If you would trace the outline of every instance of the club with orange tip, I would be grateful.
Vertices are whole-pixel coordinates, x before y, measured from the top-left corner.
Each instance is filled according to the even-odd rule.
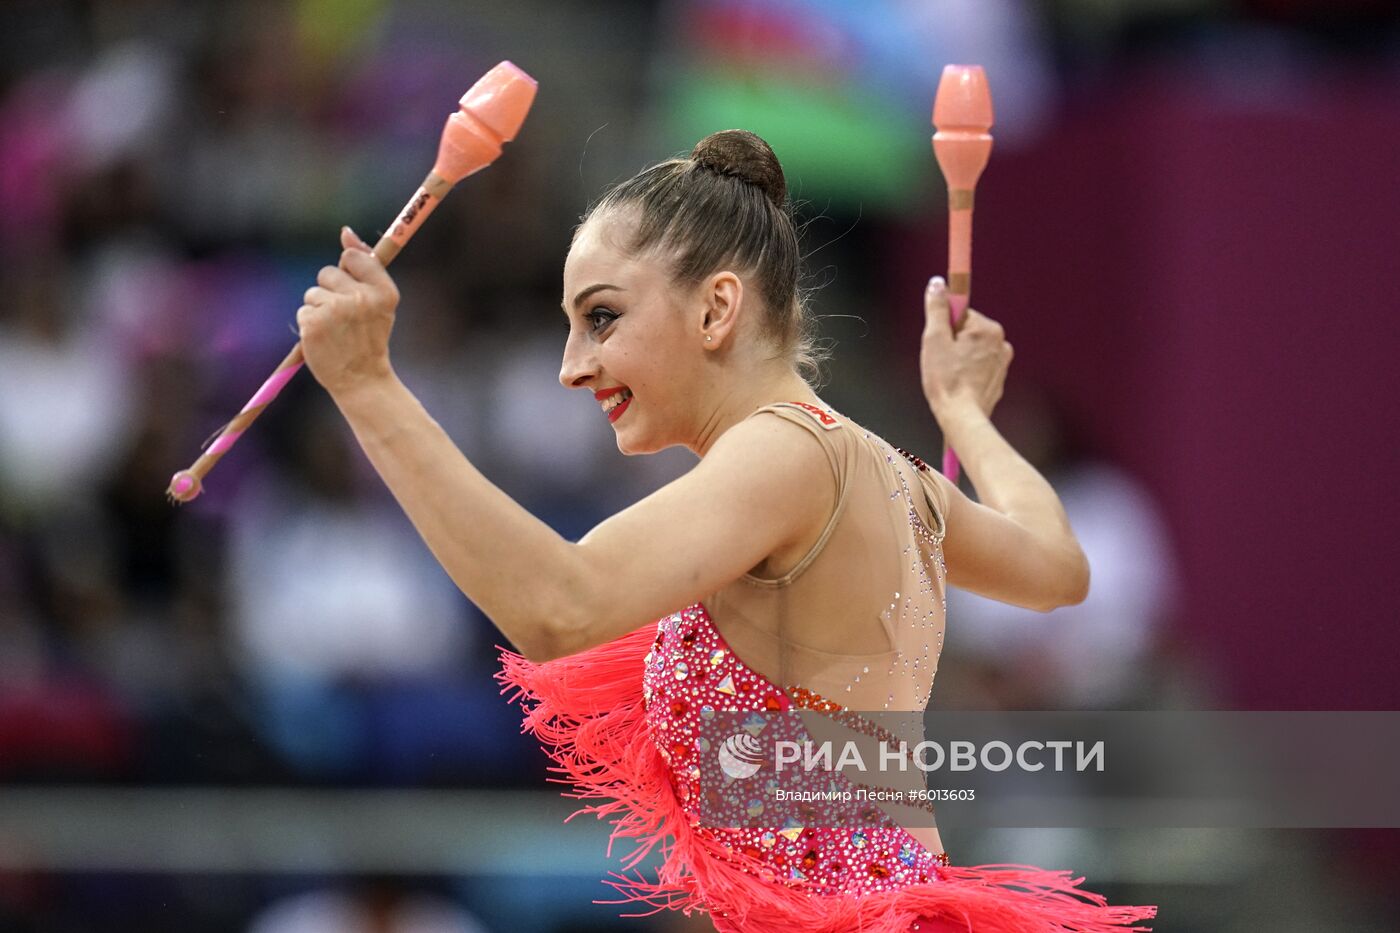
[[[956,333],[970,301],[972,226],[975,187],[989,159],[993,141],[989,131],[993,123],[992,103],[986,76],[981,65],[949,65],[944,68],[935,100],[932,121],[937,131],[932,138],[933,150],[948,186],[949,222],[949,249],[948,282],[951,325]],[[956,483],[959,473],[958,458],[944,441],[943,474]]]
[[[515,138],[533,102],[538,82],[509,61],[502,61],[479,80],[459,100],[459,107],[446,121],[433,168],[387,232],[373,247],[373,254],[387,267],[457,181],[486,167],[501,155],[503,144]],[[233,420],[226,425],[190,468],[175,473],[166,492],[172,502],[188,503],[201,493],[205,476],[305,363],[300,341]]]

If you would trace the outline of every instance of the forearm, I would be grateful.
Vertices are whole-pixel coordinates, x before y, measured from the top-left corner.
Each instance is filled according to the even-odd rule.
[[[975,402],[965,401],[946,404],[933,410],[945,437],[967,473],[981,503],[1007,516],[1046,541],[1063,543],[1078,551],[1078,545],[1059,497],[1048,481],[1002,437],[990,420]]]
[[[575,545],[521,507],[476,469],[400,380],[393,375],[334,398],[364,451],[437,560],[461,589],[527,658],[550,657],[561,612],[578,601],[570,595]]]

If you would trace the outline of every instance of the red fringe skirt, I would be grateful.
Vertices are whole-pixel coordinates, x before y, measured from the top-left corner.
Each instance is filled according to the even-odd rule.
[[[536,663],[502,647],[501,692],[521,704],[526,714],[522,729],[536,735],[553,761],[554,780],[571,786],[565,795],[592,802],[576,811],[614,820],[607,854],[618,840],[631,840],[634,848],[621,858],[623,871],[606,881],[620,893],[619,904],[637,903],[653,909],[627,916],[644,916],[664,910],[707,911],[721,933],[1140,933],[1150,928],[1130,924],[1155,917],[1155,906],[1109,906],[1103,896],[1080,889],[1072,873],[1011,864],[939,868],[940,880],[856,896],[819,895],[780,883],[767,882],[741,867],[720,843],[695,826],[674,793],[667,768],[653,742],[643,708],[642,683],[645,656],[656,636],[655,622],[611,643],[555,661]],[[654,879],[643,876],[636,866],[655,852],[662,861]]]

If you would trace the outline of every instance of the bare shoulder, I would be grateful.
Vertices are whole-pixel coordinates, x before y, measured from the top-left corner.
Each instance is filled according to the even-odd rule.
[[[780,524],[785,530],[781,548],[768,556],[780,558],[783,549],[802,546],[818,534],[835,506],[837,494],[833,468],[822,445],[809,429],[770,410],[756,414],[732,426],[716,442],[695,472],[708,471],[708,479],[747,498],[749,515]]]
[[[797,482],[818,480],[831,472],[825,452],[809,430],[769,409],[753,415],[732,426],[721,435],[698,467],[725,473],[746,485],[755,484],[776,493],[779,487]]]

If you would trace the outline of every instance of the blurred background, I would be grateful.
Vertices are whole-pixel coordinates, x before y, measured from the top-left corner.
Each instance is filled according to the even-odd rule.
[[[811,301],[835,350],[822,397],[886,438],[938,463],[941,440],[918,387],[922,283],[946,266],[945,192],[928,144],[932,98],[944,63],[983,63],[996,102],[995,150],[978,192],[974,305],[1003,324],[1018,353],[994,422],[1057,487],[1094,568],[1087,602],[1040,616],[954,592],[935,709],[1398,709],[1396,586],[1400,302],[1391,283],[1400,217],[1400,13],[1384,0],[469,0],[9,0],[0,7],[0,931],[415,931],[569,932],[709,930],[703,918],[618,919],[607,887],[606,824],[576,820],[492,679],[500,635],[446,577],[383,489],[325,394],[303,373],[218,468],[198,502],[176,510],[162,497],[167,481],[246,400],[294,343],[294,312],[347,222],[372,242],[430,168],[443,119],[477,76],[509,57],[541,82],[520,139],[445,202],[393,269],[403,295],[392,351],[402,378],[487,477],[570,539],[694,465],[687,450],[624,459],[591,398],[559,387],[561,269],[574,223],[605,186],[728,126],[759,131],[783,159],[803,223]],[[1017,862],[1072,869],[1116,902],[1160,904],[1159,932],[1400,929],[1400,845],[1391,831],[1191,831],[965,833],[945,840],[956,863]]]

